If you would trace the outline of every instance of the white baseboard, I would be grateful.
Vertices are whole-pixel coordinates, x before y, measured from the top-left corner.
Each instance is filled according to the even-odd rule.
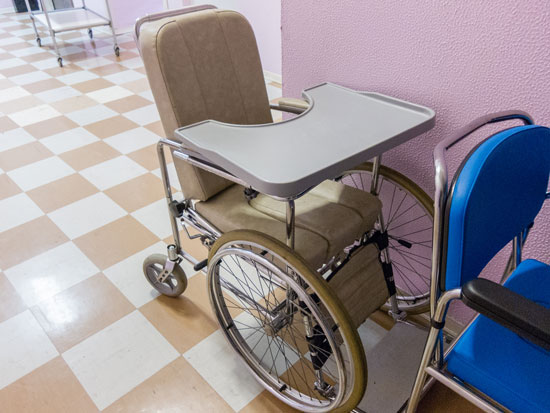
[[[269,80],[275,82],[283,84],[282,83],[282,76],[279,74],[274,73],[266,70],[264,70],[264,77]]]
[[[12,13],[16,12],[15,11],[13,7],[6,7],[4,8],[0,8],[0,14]]]

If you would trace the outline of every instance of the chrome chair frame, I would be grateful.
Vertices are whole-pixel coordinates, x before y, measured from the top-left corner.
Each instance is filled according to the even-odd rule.
[[[426,345],[421,361],[414,386],[406,409],[407,413],[414,412],[422,396],[436,380],[453,390],[475,405],[488,412],[495,412],[508,411],[505,407],[452,376],[443,369],[445,357],[448,355],[463,334],[458,335],[448,349],[444,352],[442,333],[448,308],[450,301],[462,298],[462,289],[458,288],[446,291],[442,291],[440,287],[440,280],[442,272],[443,254],[443,237],[445,210],[449,192],[449,186],[448,171],[445,157],[446,151],[485,125],[512,120],[520,120],[526,125],[532,125],[533,121],[528,113],[521,111],[504,111],[479,118],[462,128],[450,137],[440,142],[434,149],[435,183],[435,206],[433,239],[430,309],[431,326]],[[501,281],[504,281],[522,260],[522,249],[528,234],[528,228],[516,236],[513,241],[512,252]],[[463,331],[476,319],[477,315]],[[550,198],[549,192],[545,199]]]

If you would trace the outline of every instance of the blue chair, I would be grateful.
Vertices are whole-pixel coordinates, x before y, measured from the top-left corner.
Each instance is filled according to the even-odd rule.
[[[550,266],[535,260],[521,260],[521,249],[531,227],[546,198],[550,171],[550,129],[532,124],[530,117],[524,112],[503,112],[476,120],[453,137],[442,142],[436,147],[434,155],[436,170],[436,206],[431,294],[431,327],[421,363],[406,411],[414,412],[424,391],[436,380],[455,391],[485,411],[550,412]],[[525,125],[503,130],[490,137],[474,148],[459,168],[449,188],[445,160],[446,150],[485,124],[520,118]],[[449,303],[456,298],[479,313],[447,350],[443,350],[443,328]],[[513,250],[504,284],[478,278],[485,265],[512,240]]]

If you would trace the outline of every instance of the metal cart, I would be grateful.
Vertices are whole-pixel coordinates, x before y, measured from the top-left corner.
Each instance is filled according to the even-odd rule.
[[[38,46],[42,46],[41,39],[36,26],[36,22],[48,27],[55,51],[58,57],[59,66],[63,67],[63,60],[60,54],[55,35],[62,32],[85,29],[87,28],[90,39],[94,38],[92,28],[102,26],[109,26],[112,33],[114,44],[114,52],[118,57],[120,53],[112,23],[112,19],[110,10],[108,0],[105,1],[108,17],[105,17],[86,7],[85,0],[82,0],[82,7],[76,8],[70,8],[48,11],[44,4],[44,0],[39,0],[40,11],[32,11],[28,0],[25,0],[36,35],[36,41]]]

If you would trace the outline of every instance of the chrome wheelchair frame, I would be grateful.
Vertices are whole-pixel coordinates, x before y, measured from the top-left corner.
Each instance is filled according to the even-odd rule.
[[[521,111],[506,111],[493,114],[477,119],[459,130],[452,136],[440,142],[434,149],[435,181],[435,204],[431,284],[430,309],[431,327],[414,386],[406,409],[408,413],[414,412],[421,398],[433,384],[437,380],[475,405],[489,412],[495,412],[508,411],[503,406],[472,388],[465,383],[456,379],[450,374],[442,369],[446,357],[451,351],[469,325],[475,321],[479,314],[475,316],[445,351],[443,346],[442,333],[449,304],[453,301],[462,297],[462,289],[458,288],[446,291],[441,290],[440,283],[443,261],[443,248],[444,218],[446,205],[449,195],[449,184],[447,164],[445,158],[446,151],[485,125],[512,120],[521,120],[526,126],[534,123],[529,114]],[[505,270],[501,279],[501,283],[512,273],[522,260],[522,250],[528,235],[529,229],[525,229],[513,239],[512,251]],[[546,199],[550,199],[550,192],[546,194]]]

